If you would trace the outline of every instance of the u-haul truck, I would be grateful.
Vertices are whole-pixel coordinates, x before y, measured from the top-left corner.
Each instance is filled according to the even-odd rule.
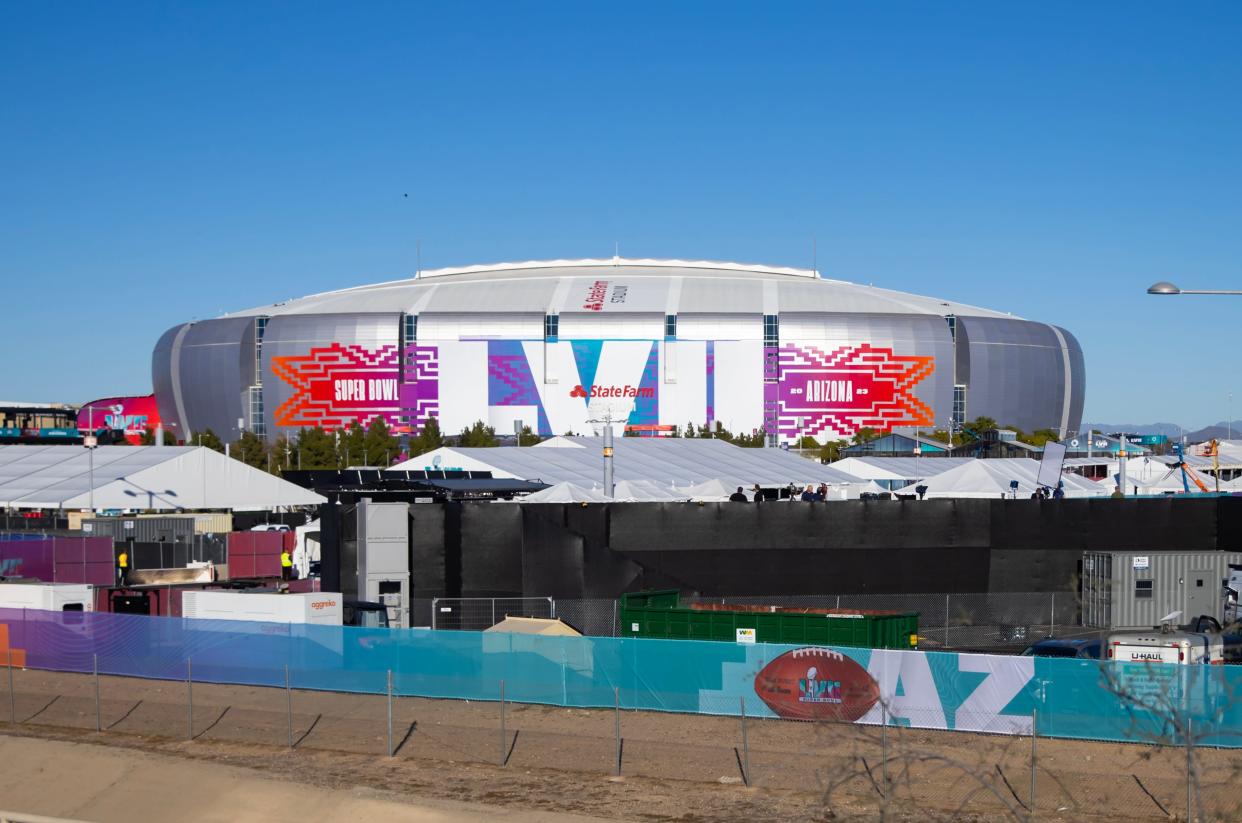
[[[185,591],[182,596],[182,616],[186,618],[281,623],[298,623],[337,626],[342,625],[342,596],[337,593],[294,593],[267,591],[246,591],[205,590],[201,591]]]
[[[1177,631],[1164,631],[1157,629],[1113,632],[1107,638],[1105,658],[1116,662],[1184,665],[1193,664],[1223,664],[1223,643],[1220,634]]]

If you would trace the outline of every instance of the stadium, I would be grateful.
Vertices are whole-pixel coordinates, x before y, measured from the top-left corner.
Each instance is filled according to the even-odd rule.
[[[763,430],[772,446],[810,435],[821,441],[849,437],[860,429],[939,428],[981,415],[1024,429],[1078,430],[1086,385],[1082,350],[1072,334],[1055,326],[965,304],[820,277],[816,271],[731,263],[613,258],[486,265],[423,271],[414,278],[318,294],[175,326],[162,335],[152,357],[153,382],[161,420],[178,440],[208,428],[230,441],[247,429],[267,438],[318,425],[331,429],[380,417],[399,431],[417,432],[432,415],[447,433],[483,420],[504,435],[520,423],[543,435],[596,432],[605,422],[649,431],[714,421],[734,433]]]

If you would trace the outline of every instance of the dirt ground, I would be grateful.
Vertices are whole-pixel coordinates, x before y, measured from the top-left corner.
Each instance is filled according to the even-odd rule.
[[[457,801],[522,813],[552,812],[601,818],[654,821],[809,821],[876,818],[981,820],[1030,819],[1032,779],[1031,738],[751,719],[744,730],[738,718],[506,704],[502,723],[500,704],[398,697],[393,706],[393,757],[389,758],[386,697],[237,686],[193,684],[191,705],[186,683],[109,677],[99,678],[99,733],[96,729],[95,685],[90,675],[15,670],[13,701],[0,677],[0,734],[96,744],[178,760],[240,767],[270,779],[337,791],[374,790],[415,803]],[[1177,748],[1037,739],[1034,807],[1039,820],[1166,820],[1187,818],[1186,751]],[[1232,751],[1199,749],[1193,759],[1201,790],[1192,793],[1196,818],[1232,820],[1242,816],[1235,786],[1241,758]]]

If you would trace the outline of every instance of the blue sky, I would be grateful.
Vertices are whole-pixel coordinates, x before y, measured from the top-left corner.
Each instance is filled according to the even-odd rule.
[[[1174,421],[1193,428],[1225,418],[1229,391],[1242,418],[1242,381],[1233,367],[1242,298],[1148,298],[1144,288],[1160,278],[1199,288],[1242,288],[1242,3],[551,3],[473,4],[363,3],[78,3],[8,4],[0,38],[0,268],[8,296],[0,338],[7,353],[0,392],[5,399],[81,401],[117,393],[150,391],[149,351],[162,331],[183,319],[413,273],[418,239],[424,267],[519,259],[610,255],[616,240],[624,255],[724,259],[809,267],[813,236],[824,275],[978,303],[1069,328],[1082,342],[1088,363],[1087,418],[1115,422]]]

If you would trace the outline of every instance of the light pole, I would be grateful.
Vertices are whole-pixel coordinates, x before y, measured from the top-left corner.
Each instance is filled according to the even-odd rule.
[[[1160,281],[1150,286],[1147,290],[1147,294],[1158,295],[1180,295],[1184,294],[1203,295],[1242,295],[1242,290],[1205,290],[1183,289],[1168,281]],[[1231,409],[1232,391],[1228,395],[1227,418],[1227,439],[1231,439],[1232,433],[1232,414]]]
[[[1182,289],[1169,281],[1161,281],[1154,284],[1147,289],[1147,294],[1158,295],[1179,295],[1183,294],[1204,295],[1242,295],[1242,290],[1202,290]]]
[[[93,453],[97,443],[95,432],[93,425],[93,405],[88,405],[88,427],[90,430],[88,434],[84,439],[84,444],[88,451],[88,502],[92,517],[94,514],[93,489],[94,489],[93,478]]]

